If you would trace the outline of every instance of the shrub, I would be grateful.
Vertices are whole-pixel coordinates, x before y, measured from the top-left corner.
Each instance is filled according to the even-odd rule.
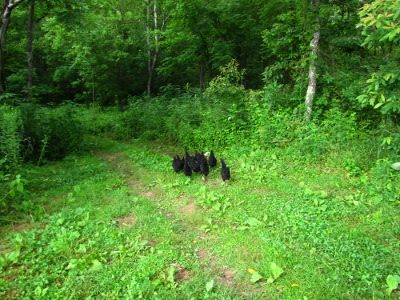
[[[51,160],[60,159],[73,152],[81,149],[83,138],[83,127],[77,116],[77,107],[68,104],[55,108],[43,107],[30,104],[22,106],[25,130],[25,151],[27,159],[33,159],[39,161],[43,158]]]
[[[0,157],[4,157],[4,164],[8,163],[13,170],[18,166],[21,158],[21,153],[22,131],[23,125],[20,111],[17,108],[6,105],[2,105],[4,106],[0,106]]]

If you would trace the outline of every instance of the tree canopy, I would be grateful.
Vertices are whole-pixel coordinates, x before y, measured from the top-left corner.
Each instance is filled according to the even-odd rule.
[[[282,85],[282,92],[288,95],[278,104],[303,111],[308,70],[316,68],[316,89],[313,116],[317,116],[329,108],[336,107],[361,113],[369,113],[371,105],[386,115],[399,112],[399,17],[399,1],[320,0],[317,12],[312,4],[304,1],[216,0],[173,1],[167,0],[129,1],[124,0],[44,1],[38,2],[30,1],[10,1],[15,4],[10,25],[5,28],[2,65],[3,98],[12,93],[24,99],[28,94],[41,103],[59,103],[70,100],[80,103],[96,102],[105,105],[126,101],[127,97],[161,93],[166,87],[206,89],[222,67],[235,60],[239,69],[245,70],[241,83],[247,89],[262,89],[272,84]],[[318,29],[320,33],[319,51],[310,55],[310,43],[316,28],[315,17],[319,20]],[[27,49],[31,49],[30,60],[27,64]],[[31,17],[33,26],[26,26]]]

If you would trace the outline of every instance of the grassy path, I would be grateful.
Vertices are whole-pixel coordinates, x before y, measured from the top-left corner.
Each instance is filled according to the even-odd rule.
[[[306,168],[293,160],[289,166],[274,154],[264,158],[253,154],[226,157],[232,168],[233,181],[225,188],[219,178],[219,170],[212,170],[207,182],[202,182],[199,175],[188,179],[182,174],[175,174],[170,166],[172,155],[180,152],[172,147],[140,144],[127,144],[101,139],[91,139],[92,153],[84,156],[70,157],[61,162],[32,170],[35,179],[31,181],[32,199],[27,205],[40,204],[43,210],[36,210],[32,218],[37,221],[1,228],[0,251],[0,297],[7,299],[33,298],[38,299],[137,299],[349,299],[384,299],[385,277],[400,271],[399,236],[399,213],[389,207],[372,208],[350,205],[341,199],[354,191],[354,184],[338,170],[325,169],[321,166],[311,165]]]

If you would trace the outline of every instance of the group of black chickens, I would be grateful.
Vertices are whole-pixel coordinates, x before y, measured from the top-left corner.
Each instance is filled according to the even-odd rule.
[[[214,168],[217,164],[217,160],[212,150],[206,153],[201,153],[196,150],[194,156],[189,155],[188,151],[186,149],[185,153],[185,157],[180,158],[179,155],[173,156],[172,166],[176,173],[178,173],[183,170],[183,173],[187,176],[191,176],[193,171],[194,172],[202,174],[202,179],[205,180],[207,175],[209,174],[210,168]],[[230,180],[230,168],[226,166],[225,160],[220,159],[221,165],[221,176],[223,181],[226,182]]]

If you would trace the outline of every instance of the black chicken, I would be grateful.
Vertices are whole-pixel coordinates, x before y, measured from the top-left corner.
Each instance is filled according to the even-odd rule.
[[[195,150],[195,156],[189,156],[190,158],[189,164],[194,172],[199,173],[200,171],[200,165],[199,161],[200,157],[201,154],[196,151],[198,150]]]
[[[202,175],[202,179],[205,180],[207,175],[209,174],[209,166],[206,157],[205,158],[204,154],[199,154],[199,160],[200,172]]]
[[[186,176],[191,176],[192,174],[192,170],[190,166],[189,165],[187,157],[184,161],[184,164],[183,171]]]
[[[226,166],[226,164],[223,159],[220,159],[221,165],[222,163],[221,173],[222,179],[225,183],[225,185],[227,185],[227,181],[231,180],[230,179],[230,168]]]
[[[185,161],[185,160],[182,156],[182,160],[179,156],[180,155],[177,155],[173,157],[172,165],[176,173],[178,173],[183,170]]]
[[[214,154],[213,150],[211,150],[209,155],[208,162],[210,167],[213,168],[216,166],[217,162],[216,158]]]

